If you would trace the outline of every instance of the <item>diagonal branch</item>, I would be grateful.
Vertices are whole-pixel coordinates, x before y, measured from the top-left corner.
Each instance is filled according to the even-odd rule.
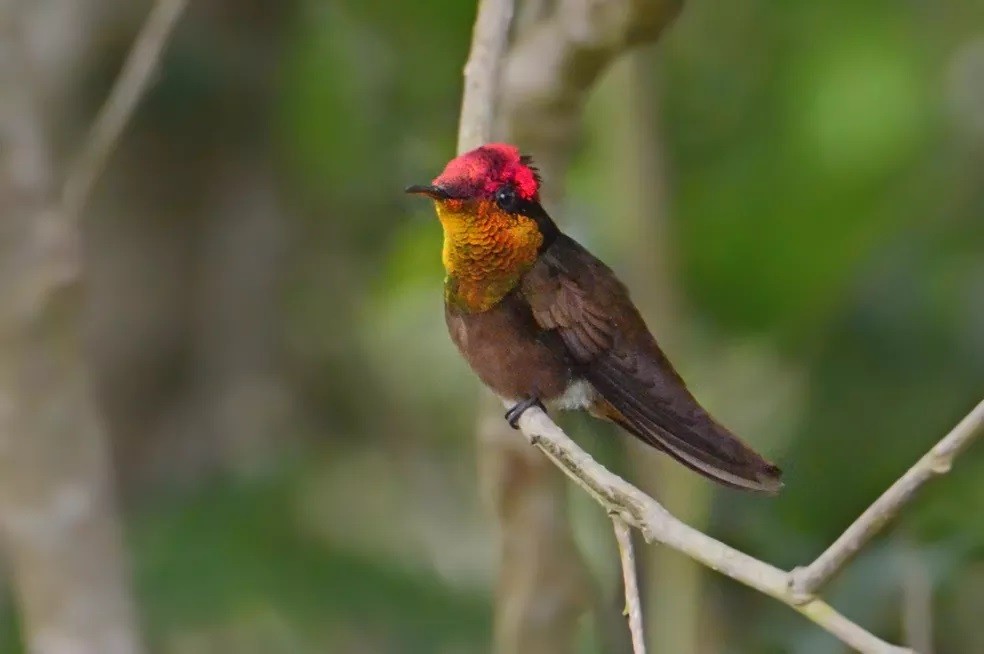
[[[790,574],[726,545],[676,519],[655,500],[598,463],[557,427],[543,411],[533,408],[525,412],[518,422],[522,432],[557,465],[610,512],[616,514],[628,524],[640,529],[648,542],[656,541],[674,548],[708,567],[780,601],[796,610],[862,654],[906,654],[912,651],[885,642],[848,619],[820,599],[815,597],[803,602],[790,588]]]
[[[139,102],[150,85],[170,36],[188,4],[188,0],[157,0],[139,32],[107,99],[94,120],[83,146],[69,165],[61,198],[63,215],[67,221],[77,220],[94,185]]]
[[[889,644],[856,624],[810,593],[841,567],[932,475],[946,473],[954,457],[981,431],[984,402],[896,484],[810,567],[789,573],[740,552],[679,521],[655,500],[594,461],[539,409],[526,410],[519,423],[523,433],[561,469],[612,513],[620,545],[629,525],[640,529],[648,542],[659,541],[744,584],[785,603],[863,654],[904,654],[912,651]],[[513,140],[554,154],[540,165],[555,172],[554,189],[559,187],[579,110],[592,83],[617,53],[638,42],[654,39],[680,6],[676,0],[627,0],[625,4],[587,0],[558,0],[552,12],[523,34],[511,50],[504,72],[505,130]],[[512,0],[480,0],[467,68],[458,147],[462,152],[489,140],[499,78],[513,12]],[[630,615],[634,602],[629,582],[631,551],[621,547]],[[641,621],[629,617],[634,640],[641,638]]]
[[[889,488],[829,547],[814,561],[809,566],[794,569],[791,574],[793,590],[801,601],[806,601],[835,574],[914,497],[923,485],[931,479],[949,472],[955,458],[976,438],[984,434],[984,401],[981,401],[973,410],[926,454]]]
[[[18,303],[19,313],[29,320],[37,319],[56,302],[60,290],[75,286],[82,277],[81,249],[78,222],[94,186],[143,96],[151,85],[163,54],[172,33],[188,4],[188,0],[157,0],[144,22],[105,101],[93,121],[79,150],[68,164],[59,197],[46,199],[51,207],[37,223],[45,227],[38,232],[39,274]]]

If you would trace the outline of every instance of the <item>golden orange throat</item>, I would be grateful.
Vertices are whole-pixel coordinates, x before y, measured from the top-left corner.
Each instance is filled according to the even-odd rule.
[[[491,308],[516,287],[521,277],[536,261],[543,237],[534,220],[522,215],[505,213],[489,200],[472,201],[449,200],[435,202],[437,214],[444,231],[442,259],[447,275],[445,282],[445,301],[470,312],[481,312]]]

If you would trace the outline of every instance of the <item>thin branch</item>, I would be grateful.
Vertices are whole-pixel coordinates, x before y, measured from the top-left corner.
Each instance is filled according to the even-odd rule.
[[[627,616],[631,634],[634,654],[646,654],[646,649],[644,635],[642,610],[636,573],[636,566],[630,526],[618,515],[614,513],[611,517],[619,549],[622,567],[625,596],[625,612]]]
[[[911,650],[889,644],[848,619],[817,597],[804,603],[791,591],[789,574],[728,546],[685,524],[674,517],[654,499],[600,465],[575,443],[537,407],[524,412],[519,422],[521,431],[571,478],[583,488],[610,512],[615,513],[628,524],[639,529],[648,542],[657,541],[673,548],[717,571],[788,605],[863,654],[911,654]]]
[[[535,156],[546,181],[543,187],[550,192],[544,199],[549,204],[563,195],[563,180],[580,127],[582,110],[590,92],[604,71],[622,54],[632,46],[655,41],[680,10],[683,0],[556,0],[540,21],[521,30],[509,52],[503,73],[499,132]]]
[[[189,0],[157,0],[138,34],[107,99],[94,120],[82,148],[69,165],[61,198],[63,215],[67,221],[75,221],[83,209],[94,184],[102,172],[118,140],[151,82],[170,37]]]
[[[912,542],[906,542],[898,558],[902,610],[901,621],[906,644],[921,654],[933,654],[933,579],[928,565],[921,551]]]
[[[857,545],[843,553],[834,546],[800,575],[808,584],[793,584],[794,576],[726,545],[679,521],[649,496],[598,464],[558,428],[543,411],[535,408],[525,412],[519,422],[522,432],[570,477],[614,515],[616,533],[621,540],[620,527],[637,526],[649,542],[659,541],[734,579],[788,605],[863,654],[902,654],[912,651],[889,644],[854,623],[803,588],[817,588],[889,519],[930,476],[946,472],[954,456],[968,443],[982,420],[972,414],[952,433],[913,469],[886,493],[886,497],[901,485],[897,498],[883,504],[872,522],[861,524]],[[540,162],[558,173],[563,170],[574,122],[589,87],[616,54],[632,44],[654,39],[679,7],[677,0],[639,0],[628,3],[629,12],[615,3],[585,4],[579,0],[568,0],[571,12],[560,7],[536,28],[527,31],[512,50],[505,73],[506,131],[512,139],[528,146],[534,142],[555,154],[554,161]],[[458,144],[459,153],[489,140],[502,58],[505,52],[513,9],[512,1],[480,0],[471,50],[465,70],[465,87]],[[815,586],[809,586],[810,570],[829,554],[833,563],[829,571],[824,565]],[[622,559],[629,594],[627,560],[624,547]],[[634,641],[641,632],[641,621],[632,627]],[[984,413],[984,403],[974,412]]]
[[[514,9],[513,0],[479,0],[469,57],[464,69],[464,86],[458,136],[458,153],[465,152],[491,140],[500,72],[507,48],[509,31]]]
[[[791,574],[793,592],[800,601],[806,601],[835,574],[912,499],[920,488],[932,478],[949,472],[956,456],[984,432],[984,401],[981,401],[963,420],[875,501],[833,544],[808,566],[794,569]]]

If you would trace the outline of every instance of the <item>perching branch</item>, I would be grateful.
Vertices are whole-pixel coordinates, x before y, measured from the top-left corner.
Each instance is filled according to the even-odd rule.
[[[611,517],[618,545],[622,567],[624,589],[625,593],[625,607],[624,612],[627,616],[631,634],[634,654],[646,654],[646,649],[644,635],[642,610],[637,579],[635,558],[632,541],[630,528],[619,515],[613,514]]]
[[[612,513],[621,546],[626,524],[640,529],[648,542],[657,541],[674,548],[701,563],[790,606],[863,654],[904,654],[912,650],[891,645],[858,626],[811,593],[849,560],[913,495],[932,475],[945,473],[954,458],[981,429],[984,402],[874,504],[840,539],[811,566],[791,574],[740,552],[673,518],[657,501],[595,462],[539,409],[528,409],[518,423],[524,434],[561,469]],[[555,191],[559,190],[580,109],[594,80],[616,55],[631,45],[655,38],[680,6],[676,0],[634,0],[599,2],[588,0],[558,0],[549,11],[537,4],[537,23],[523,33],[511,50],[503,77],[503,132],[538,155]],[[490,139],[500,60],[504,54],[513,7],[511,0],[480,0],[471,53],[465,71],[466,81],[459,138],[459,153]],[[636,595],[629,584],[631,551],[621,547],[630,619]],[[642,621],[630,621],[637,653]]]
[[[801,601],[806,601],[833,576],[912,499],[922,486],[932,478],[949,472],[955,458],[977,437],[984,433],[984,401],[982,401],[925,455],[888,489],[829,547],[813,562],[807,566],[794,569],[791,574],[792,589]]]
[[[526,436],[572,479],[608,510],[642,532],[647,542],[656,541],[674,548],[708,567],[780,601],[793,608],[863,654],[911,654],[911,650],[889,644],[849,620],[819,598],[814,597],[804,602],[791,588],[789,574],[726,545],[676,519],[654,499],[600,465],[555,425],[543,411],[533,408],[525,412],[519,421],[519,427]]]

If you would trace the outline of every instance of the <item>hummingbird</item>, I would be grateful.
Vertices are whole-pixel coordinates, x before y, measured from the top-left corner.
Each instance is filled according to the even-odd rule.
[[[531,158],[509,143],[489,143],[454,158],[430,184],[408,186],[405,192],[431,197],[443,230],[444,297],[446,325],[452,340],[479,379],[510,406],[504,417],[514,429],[526,409],[584,410],[595,417],[615,423],[634,436],[700,474],[729,487],[774,494],[782,487],[781,471],[720,424],[698,403],[657,343],[624,286],[610,268],[572,238],[562,232],[540,203],[541,178]]]

